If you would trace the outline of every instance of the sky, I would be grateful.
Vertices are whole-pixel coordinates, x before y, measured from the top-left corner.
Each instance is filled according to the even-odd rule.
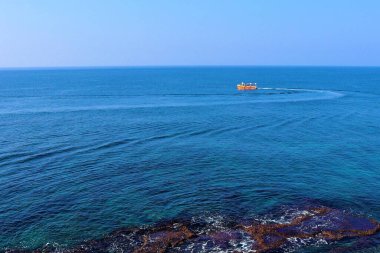
[[[42,0],[0,0],[0,67],[53,67],[76,66],[118,66],[235,65],[286,65],[349,66],[380,66],[380,0],[209,0],[66,0],[62,1]]]

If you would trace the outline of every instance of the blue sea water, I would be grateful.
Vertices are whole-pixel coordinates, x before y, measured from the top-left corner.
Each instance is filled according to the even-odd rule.
[[[118,228],[151,224],[161,220],[186,216],[209,215],[225,215],[247,217],[263,213],[282,205],[292,205],[306,201],[322,203],[329,207],[353,211],[380,220],[380,68],[328,67],[189,67],[155,68],[137,68],[0,70],[0,249],[13,248],[34,248],[53,243],[69,247],[87,239],[98,238]],[[260,90],[238,92],[235,85],[242,81],[258,82]]]

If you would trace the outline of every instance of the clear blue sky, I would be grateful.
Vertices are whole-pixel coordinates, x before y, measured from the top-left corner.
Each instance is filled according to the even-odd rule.
[[[370,65],[380,65],[380,0],[224,0],[56,0],[0,0],[0,67],[82,66],[199,65]]]

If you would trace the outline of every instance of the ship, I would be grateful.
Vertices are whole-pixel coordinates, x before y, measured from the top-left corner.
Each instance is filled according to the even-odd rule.
[[[255,83],[245,83],[243,82],[237,85],[237,87],[238,90],[256,90],[257,88],[257,84]]]

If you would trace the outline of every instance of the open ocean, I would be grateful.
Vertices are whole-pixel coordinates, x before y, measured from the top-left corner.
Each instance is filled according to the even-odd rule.
[[[180,219],[202,220],[219,227],[231,220],[248,219],[279,221],[285,217],[275,214],[302,211],[307,206],[321,206],[331,208],[337,212],[380,220],[380,67],[185,67],[135,68],[30,69],[0,69],[0,251],[15,249],[31,250],[51,247],[62,250],[74,248],[90,239],[108,238],[117,229],[153,226],[158,222]],[[342,240],[288,240],[276,252],[380,252],[380,234],[346,238]],[[242,82],[258,82],[259,90],[238,92],[235,84]],[[247,251],[248,240],[236,246],[237,251]],[[223,248],[208,244],[209,251],[221,252]]]

